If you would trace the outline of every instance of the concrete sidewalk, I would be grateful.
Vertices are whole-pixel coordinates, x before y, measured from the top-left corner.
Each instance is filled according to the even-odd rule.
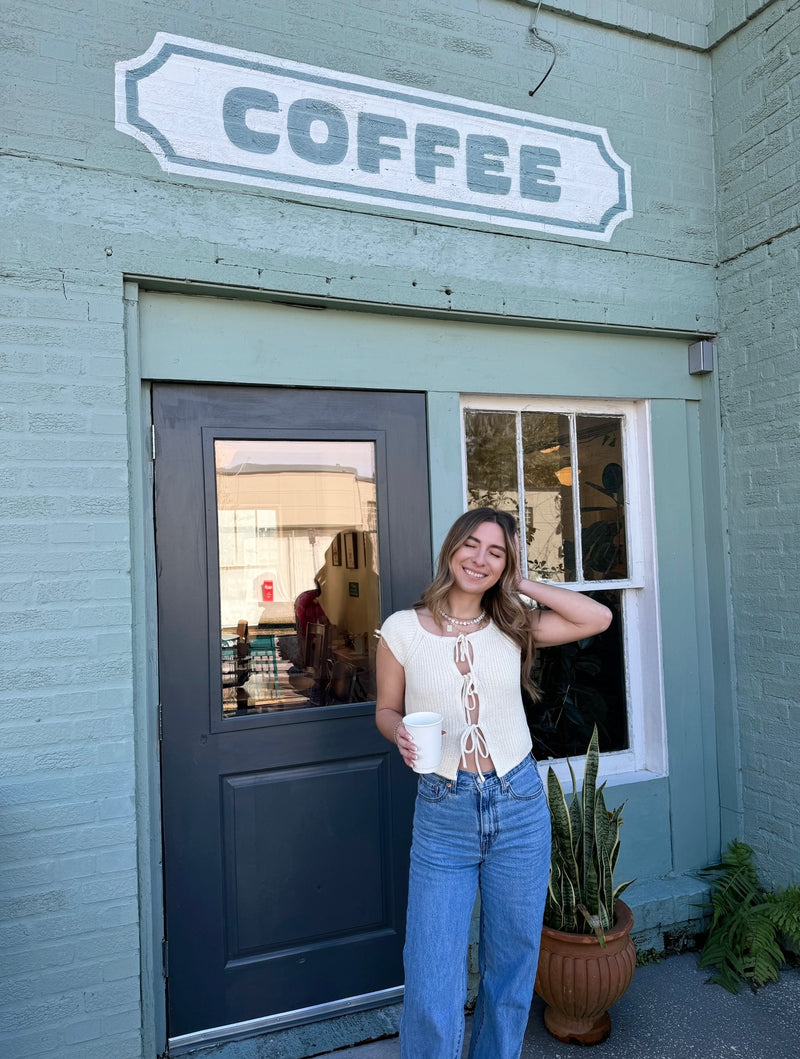
[[[719,986],[706,984],[709,972],[698,967],[699,954],[688,953],[636,969],[629,991],[612,1010],[612,1033],[606,1041],[590,1049],[595,1059],[800,1059],[800,968],[786,968],[778,981],[753,994],[746,986],[736,997]],[[543,1002],[535,996],[521,1059],[577,1059],[584,1052],[579,1046],[561,1044],[546,1031],[542,1020]],[[328,1053],[355,1059],[399,1059],[399,1043],[397,1037]]]

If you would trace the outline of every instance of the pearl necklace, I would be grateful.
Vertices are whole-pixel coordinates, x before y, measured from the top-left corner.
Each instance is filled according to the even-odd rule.
[[[484,620],[486,612],[482,610],[478,616],[474,618],[466,620],[457,619],[447,614],[441,609],[440,613],[447,623],[446,628],[447,632],[453,632],[453,625],[461,627],[469,627],[478,624]]]

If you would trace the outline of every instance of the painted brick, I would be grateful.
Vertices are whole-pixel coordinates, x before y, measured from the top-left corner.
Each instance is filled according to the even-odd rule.
[[[798,80],[796,65],[784,61],[800,42],[800,19],[786,2],[769,5],[721,45],[714,59],[715,94],[719,183],[720,254],[730,261],[720,269],[720,310],[728,323],[719,341],[719,365],[730,510],[737,513],[730,523],[732,586],[742,745],[743,838],[754,846],[762,871],[774,885],[799,880],[793,829],[800,782],[795,764],[800,753],[800,736],[787,711],[797,711],[797,679],[792,671],[794,636],[781,633],[784,611],[796,629],[795,600],[800,583],[797,548],[793,547],[800,503],[795,477],[786,470],[796,465],[798,408],[796,394],[797,354],[796,336],[800,314],[797,291],[796,176],[797,132],[788,101]],[[739,224],[737,211],[760,215],[760,227]],[[773,761],[784,760],[783,780],[775,782]],[[723,25],[718,4],[716,32],[733,28],[732,20]],[[757,245],[774,234],[768,249]]]
[[[2,666],[0,704],[11,711],[4,746],[4,848],[2,945],[29,995],[0,999],[0,1021],[7,1031],[0,1044],[3,1055],[72,1055],[68,1029],[81,1019],[88,1032],[77,1035],[82,1040],[103,1040],[102,1018],[86,1016],[86,988],[127,1010],[130,1029],[102,1042],[107,1054],[138,1056],[138,979],[120,973],[119,954],[107,959],[96,938],[87,937],[87,908],[102,912],[110,934],[125,930],[137,913],[132,797],[120,794],[124,783],[132,795],[130,725],[117,716],[109,726],[102,714],[109,706],[86,692],[86,682],[130,681],[129,632],[115,645],[112,631],[101,633],[106,641],[64,636],[64,629],[81,620],[75,604],[118,597],[109,629],[128,619],[130,587],[124,571],[130,560],[119,544],[129,536],[126,519],[122,534],[84,555],[73,550],[98,539],[94,527],[63,524],[62,513],[77,501],[80,510],[115,486],[119,501],[106,508],[117,526],[126,491],[126,444],[116,444],[124,418],[125,393],[117,383],[125,368],[116,362],[111,385],[101,385],[87,363],[87,327],[96,327],[97,339],[118,349],[121,306],[95,294],[92,313],[86,297],[74,297],[62,273],[55,275],[52,289],[45,289],[46,277],[20,280],[3,331],[4,398],[30,409],[22,419],[9,408],[2,420],[5,441],[18,434],[14,453],[22,492],[3,500],[1,537],[27,552],[27,580],[0,583],[0,621],[17,643],[15,669]],[[43,667],[20,630],[34,626],[61,631],[50,652],[51,666]],[[61,541],[60,570],[37,556],[30,527],[50,517],[44,536]],[[103,429],[115,423],[114,444],[103,441],[100,466],[94,466],[85,441],[98,407]],[[100,659],[110,646],[120,652],[107,663],[79,662],[93,647]],[[136,931],[116,948],[138,962]],[[98,806],[79,780],[85,772],[91,788],[111,796]],[[19,662],[26,662],[26,696],[18,705]],[[86,937],[86,951],[77,964],[74,938]],[[73,436],[81,463],[69,463],[68,446]],[[16,614],[20,604],[34,601],[43,610]],[[105,974],[115,993],[96,991]],[[64,999],[54,1006],[47,999],[47,990]],[[61,982],[52,970],[58,964],[64,969]],[[37,371],[37,383],[21,380]],[[95,744],[85,744],[90,726]],[[75,1054],[87,1055],[87,1048],[77,1045]],[[82,690],[68,694],[70,682]],[[131,701],[127,689],[119,701]],[[84,374],[87,383],[73,385]]]
[[[172,276],[258,287],[304,286],[302,292],[408,301],[409,274],[418,276],[417,306],[444,308],[442,271],[464,308],[556,317],[568,306],[584,321],[708,331],[716,330],[709,57],[579,20],[606,19],[697,43],[712,15],[708,0],[673,0],[652,13],[647,4],[572,0],[540,22],[558,41],[559,57],[547,91],[531,102],[526,92],[538,55],[529,40],[530,9],[518,4],[431,0],[408,9],[392,0],[344,4],[274,0],[266,27],[260,5],[167,0],[6,0],[0,78],[13,115],[2,142],[24,156],[3,161],[5,206],[17,237],[4,247],[3,409],[0,413],[0,454],[14,466],[0,512],[0,539],[26,568],[0,567],[0,618],[12,656],[0,671],[0,717],[9,724],[0,790],[8,839],[0,874],[11,915],[0,938],[33,992],[17,1014],[14,1041],[0,1039],[4,1056],[140,1059],[138,947],[134,830],[127,441],[122,288],[123,273]],[[144,149],[113,130],[112,63],[142,52],[161,28],[338,68],[607,126],[619,154],[637,163],[636,214],[607,248],[483,233],[460,233],[445,225],[340,211],[282,203],[264,193],[168,178]],[[764,27],[778,34],[779,3],[726,43],[716,82],[733,86],[718,165],[732,206],[719,215],[722,256],[746,252],[749,261],[724,268],[719,289],[727,320],[755,318],[729,329],[720,342],[720,375],[732,498],[738,517],[731,537],[743,706],[753,747],[744,769],[748,832],[788,865],[786,827],[768,831],[769,814],[797,799],[797,788],[761,786],[773,743],[784,733],[788,661],[782,671],[780,626],[791,630],[792,614],[771,606],[763,577],[750,577],[752,557],[782,556],[787,596],[798,588],[787,537],[765,528],[761,514],[773,502],[790,447],[780,434],[797,410],[775,398],[791,384],[793,346],[770,331],[769,301],[780,293],[790,335],[797,253],[776,240],[770,257],[750,248],[754,216],[763,226],[791,211],[792,89],[782,44],[771,59],[762,48]],[[62,641],[39,660],[25,629],[60,632]],[[770,445],[764,445],[764,414],[769,406],[780,413]],[[747,194],[753,196],[750,222],[737,226]],[[757,724],[764,705],[779,725]],[[19,655],[31,662],[20,690]],[[716,6],[716,26],[735,26]],[[64,982],[63,1003],[46,996]],[[79,912],[90,899],[94,922]],[[767,183],[754,169],[767,163]],[[747,136],[740,114],[754,123]],[[468,251],[454,261],[454,244]]]

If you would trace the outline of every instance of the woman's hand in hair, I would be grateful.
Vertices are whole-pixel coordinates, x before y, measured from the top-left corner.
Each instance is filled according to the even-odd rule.
[[[525,578],[522,572],[522,552],[520,535],[516,534],[514,538],[514,555],[509,558],[509,562],[514,564],[514,571],[518,591],[520,585]]]

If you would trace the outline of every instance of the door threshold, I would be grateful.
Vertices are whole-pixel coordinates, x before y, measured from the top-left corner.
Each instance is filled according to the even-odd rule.
[[[234,1024],[197,1031],[169,1039],[169,1056],[176,1056],[187,1053],[200,1045],[219,1044],[228,1041],[240,1040],[261,1034],[318,1021],[397,1002],[403,998],[404,986],[398,986],[372,993],[342,999],[291,1011],[266,1016]]]

